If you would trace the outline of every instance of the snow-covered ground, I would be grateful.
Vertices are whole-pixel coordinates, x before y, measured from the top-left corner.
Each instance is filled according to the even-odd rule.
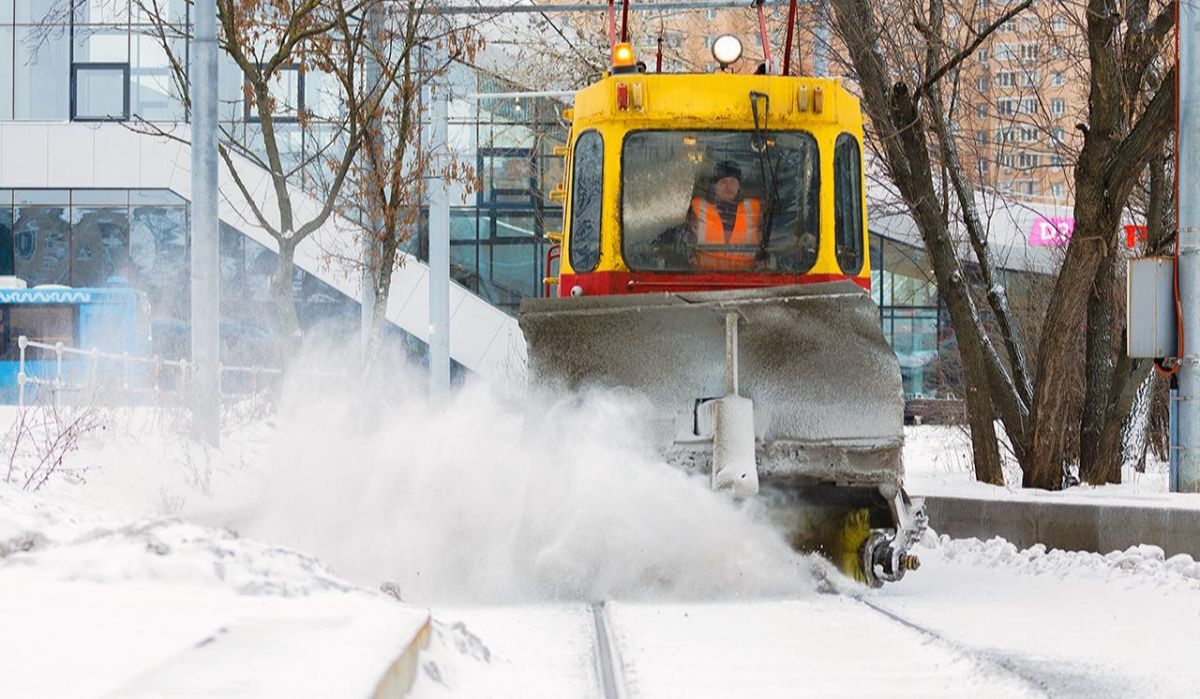
[[[823,564],[793,553],[750,502],[737,506],[660,462],[638,431],[645,417],[614,395],[530,402],[469,385],[447,404],[432,406],[418,396],[377,401],[365,387],[293,391],[276,412],[249,404],[227,414],[221,449],[210,449],[188,438],[184,416],[155,408],[94,412],[49,478],[43,471],[57,458],[49,430],[34,427],[13,452],[12,433],[0,446],[0,696],[364,696],[433,608],[432,644],[422,654],[415,696],[597,696],[600,682],[592,601],[607,600],[619,674],[630,696],[758,696],[902,694],[1008,696],[1189,696],[1200,683],[1200,670],[1186,655],[1200,640],[1200,563],[1145,547],[1109,555],[1017,550],[1006,542],[927,540],[922,567],[900,584],[869,592],[844,580],[822,593]],[[984,492],[970,477],[965,440],[947,427],[910,430],[906,453],[912,489]],[[1147,484],[1111,489],[1115,497],[1166,497]],[[15,413],[0,411],[0,427],[13,422]]]
[[[147,410],[93,412],[64,410],[69,423],[90,425],[76,434],[78,449],[67,452],[49,446],[64,433],[35,424],[13,451],[10,430],[0,484],[0,697],[166,696],[294,697],[367,696],[428,620],[428,611],[343,580],[310,555],[240,536],[231,530],[194,523],[232,511],[216,506],[223,491],[231,504],[255,477],[251,459],[262,454],[269,428],[257,421],[229,432],[224,450],[210,450],[181,435],[169,412]],[[53,459],[64,459],[38,491],[23,489]],[[16,420],[11,409],[0,420]]]
[[[1022,489],[1020,471],[1012,457],[1005,459],[1005,487],[993,486],[975,480],[972,463],[970,439],[965,429],[955,426],[923,425],[905,427],[904,458],[907,490],[917,495],[962,496],[980,498],[1027,498],[1048,499],[1064,502],[1094,502],[1098,500],[1118,504],[1138,504],[1146,506],[1200,509],[1200,495],[1168,493],[1168,464],[1151,458],[1147,459],[1145,473],[1129,467],[1123,468],[1122,483],[1099,486],[1084,484],[1062,491],[1053,492]]]

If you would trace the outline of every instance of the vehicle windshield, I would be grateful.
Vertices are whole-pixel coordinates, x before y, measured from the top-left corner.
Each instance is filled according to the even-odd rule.
[[[819,230],[819,161],[816,141],[806,132],[699,131],[642,131],[629,134],[623,149],[622,215],[623,255],[632,271],[807,273],[816,261]]]

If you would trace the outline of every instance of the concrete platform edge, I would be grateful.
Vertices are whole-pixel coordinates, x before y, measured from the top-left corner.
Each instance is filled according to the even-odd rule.
[[[1040,542],[1050,548],[1106,553],[1140,544],[1149,544],[1161,547],[1167,556],[1184,553],[1200,560],[1200,510],[1179,509],[1121,504],[1064,503],[940,496],[924,496],[931,527],[939,533],[955,538],[974,538],[987,539],[999,536],[1024,549]]]
[[[419,652],[428,647],[432,633],[431,620],[427,618],[412,640],[394,660],[380,678],[372,695],[372,699],[395,699],[407,696],[416,680],[418,669]]]

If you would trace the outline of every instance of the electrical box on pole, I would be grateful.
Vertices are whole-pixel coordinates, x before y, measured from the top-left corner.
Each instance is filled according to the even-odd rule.
[[[1174,260],[1170,257],[1131,258],[1128,263],[1126,306],[1127,318],[1126,326],[1128,355],[1134,358],[1158,359],[1176,356],[1178,348],[1177,335],[1177,314],[1174,293]]]

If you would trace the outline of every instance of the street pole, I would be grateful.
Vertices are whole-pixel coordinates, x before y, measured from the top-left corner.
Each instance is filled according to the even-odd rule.
[[[438,72],[431,81],[430,172],[427,176],[429,209],[429,333],[428,337],[431,397],[438,398],[444,396],[449,388],[449,198],[445,174],[449,161],[447,133],[449,82],[444,72],[447,68],[446,47],[435,47],[430,69]]]
[[[192,126],[191,169],[191,329],[193,428],[197,437],[215,446],[219,443],[220,360],[219,355],[219,241],[217,147],[217,78],[216,9],[215,0],[196,0],[194,7],[194,36],[191,48],[190,95]]]
[[[1177,406],[1179,446],[1178,453],[1178,486],[1180,492],[1200,492],[1200,342],[1196,341],[1200,326],[1200,228],[1200,101],[1200,10],[1194,2],[1183,2],[1178,5],[1178,160],[1177,174],[1179,189],[1178,282],[1181,320],[1185,343],[1178,373],[1179,385]]]

